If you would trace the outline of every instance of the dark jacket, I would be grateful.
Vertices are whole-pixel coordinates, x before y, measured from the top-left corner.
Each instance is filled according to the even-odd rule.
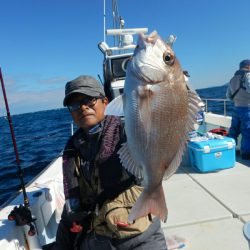
[[[73,241],[82,249],[97,249],[98,243],[102,249],[129,249],[137,249],[137,246],[143,246],[147,249],[152,249],[152,245],[158,247],[157,249],[167,249],[164,237],[160,228],[160,222],[157,217],[152,222],[150,216],[141,217],[127,228],[121,228],[116,224],[116,220],[127,221],[129,210],[138,198],[140,194],[139,180],[125,170],[122,166],[117,152],[126,140],[123,123],[119,117],[111,116],[106,116],[102,124],[87,136],[82,129],[77,130],[75,134],[71,137],[66,146],[63,155],[63,177],[65,197],[66,201],[79,201],[79,203],[73,202],[71,209],[76,211],[76,216],[73,215],[72,220],[65,209],[58,229],[57,236],[56,249],[72,249]],[[73,221],[78,220],[82,215],[82,211],[93,213],[87,227],[86,220],[82,220],[84,229],[90,229],[88,233],[83,238],[81,233],[80,238],[69,231]],[[105,246],[103,239],[99,242],[97,237],[103,237],[108,240]],[[124,202],[124,207],[120,206]]]
[[[126,141],[123,123],[119,117],[111,116],[106,116],[104,121],[94,133],[86,135],[82,129],[78,129],[74,135],[70,139],[66,145],[63,155],[63,177],[65,199],[80,199],[85,209],[89,204],[89,210],[94,206],[93,202],[102,202],[107,199],[113,199],[130,186],[136,182],[135,177],[127,172],[122,166],[117,152],[120,148],[122,143]],[[81,183],[79,183],[80,177],[83,177],[90,189],[87,193],[82,188],[80,192]],[[96,190],[98,183],[97,176],[98,174],[101,192]],[[127,179],[123,178],[126,171]],[[95,200],[99,198],[99,201]]]

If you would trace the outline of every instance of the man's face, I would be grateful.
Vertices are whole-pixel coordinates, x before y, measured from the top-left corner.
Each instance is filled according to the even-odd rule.
[[[85,95],[84,94],[76,93],[77,94],[73,94],[69,101],[69,103],[68,107],[71,113],[73,119],[77,126],[84,129],[85,130],[87,130],[93,127],[99,123],[104,119],[104,112],[108,102],[107,98],[99,98],[101,97],[96,98]]]

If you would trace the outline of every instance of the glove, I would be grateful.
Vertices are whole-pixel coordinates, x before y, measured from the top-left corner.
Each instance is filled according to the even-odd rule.
[[[62,215],[62,219],[72,233],[78,233],[89,229],[90,223],[91,212],[82,211],[79,204],[79,200],[75,199],[69,199],[65,201],[66,206],[66,210]]]

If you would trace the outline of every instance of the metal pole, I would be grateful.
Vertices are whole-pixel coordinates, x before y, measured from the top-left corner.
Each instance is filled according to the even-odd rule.
[[[0,78],[2,89],[3,94],[6,108],[8,123],[9,121],[9,126],[10,128],[13,145],[16,158],[17,168],[18,166],[18,172],[21,184],[22,192],[23,190],[24,203],[25,207],[29,207],[29,202],[25,188],[25,186],[23,176],[23,172],[21,168],[18,151],[16,141],[11,117],[8,104],[7,97],[6,93],[3,79],[1,69],[0,67]]]
[[[74,124],[75,123],[71,122],[71,136],[73,136],[74,132]]]
[[[226,100],[224,100],[224,116],[228,115],[225,113],[227,113],[226,108]]]
[[[105,0],[104,1],[104,32],[103,30],[104,34],[104,42],[106,42],[106,5]]]

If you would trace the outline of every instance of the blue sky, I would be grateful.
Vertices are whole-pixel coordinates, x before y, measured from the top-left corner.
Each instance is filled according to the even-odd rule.
[[[81,74],[102,75],[102,64],[103,56],[96,45],[103,40],[103,0],[0,0],[0,65],[3,75],[11,114],[23,113],[62,107],[65,83]],[[229,81],[233,74],[237,69],[240,61],[250,57],[250,35],[249,20],[250,0],[244,0],[154,0],[118,0],[119,14],[125,19],[125,28],[148,27],[150,32],[156,29],[163,38],[167,38],[169,34],[175,34],[177,38],[174,48],[176,54],[180,61],[183,68],[188,70],[191,76],[190,81],[195,89],[221,85]],[[112,29],[111,0],[106,0],[106,25]],[[2,94],[0,94],[0,116],[6,115]]]

